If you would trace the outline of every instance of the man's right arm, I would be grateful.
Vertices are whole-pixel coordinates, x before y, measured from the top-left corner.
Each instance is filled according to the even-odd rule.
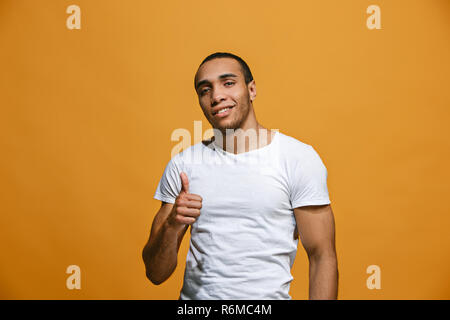
[[[165,281],[172,274],[176,267],[177,263],[177,257],[178,251],[185,233],[189,226],[190,225],[178,226],[169,223],[168,218],[173,209],[174,205],[169,203],[162,202],[161,207],[157,213],[153,222],[149,239],[143,250],[142,255],[145,265],[147,278],[154,284],[158,285]]]
[[[201,196],[189,193],[189,183],[187,175],[183,171],[180,175],[182,183],[182,187],[180,192],[173,204],[163,202],[153,222],[149,239],[143,250],[142,255],[145,265],[147,278],[154,284],[160,284],[170,277],[177,265],[177,257],[179,248],[182,240],[189,226],[196,221],[200,214],[200,210],[202,206],[202,200]]]

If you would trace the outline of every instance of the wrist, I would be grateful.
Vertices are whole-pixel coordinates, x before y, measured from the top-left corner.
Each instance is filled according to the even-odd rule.
[[[176,233],[177,234],[183,230],[186,226],[185,224],[179,223],[173,220],[172,216],[168,216],[170,217],[165,221],[164,226],[165,231],[172,233]]]

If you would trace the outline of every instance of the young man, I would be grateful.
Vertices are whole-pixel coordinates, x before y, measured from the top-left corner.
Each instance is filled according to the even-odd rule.
[[[256,96],[256,86],[248,65],[239,57],[229,53],[216,53],[207,57],[200,65],[194,79],[195,87],[203,113],[214,129],[214,136],[208,141],[203,141],[179,153],[170,160],[158,185],[154,198],[162,201],[161,207],[154,219],[149,240],[142,253],[147,276],[153,284],[161,284],[173,273],[177,264],[177,253],[186,230],[191,226],[191,238],[180,299],[291,299],[289,288],[293,278],[290,271],[295,259],[299,236],[309,258],[309,299],[337,299],[338,281],[334,220],[327,189],[327,170],[316,151],[310,146],[282,133],[264,128],[256,119],[253,102]]]

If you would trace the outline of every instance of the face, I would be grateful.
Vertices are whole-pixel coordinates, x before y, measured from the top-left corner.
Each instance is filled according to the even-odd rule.
[[[255,81],[252,81],[247,85],[239,62],[231,58],[216,58],[205,63],[198,69],[195,79],[196,90],[201,108],[205,116],[213,127],[220,130],[241,128],[249,115],[250,108],[252,107],[251,103],[254,99],[256,95]],[[228,110],[222,110],[228,106]]]

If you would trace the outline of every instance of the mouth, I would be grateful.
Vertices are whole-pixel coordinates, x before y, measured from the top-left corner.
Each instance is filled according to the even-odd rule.
[[[220,111],[214,112],[211,114],[215,117],[217,117],[221,118],[225,117],[231,113],[231,110],[235,107],[233,106],[229,106],[231,107],[226,107],[219,110]]]

